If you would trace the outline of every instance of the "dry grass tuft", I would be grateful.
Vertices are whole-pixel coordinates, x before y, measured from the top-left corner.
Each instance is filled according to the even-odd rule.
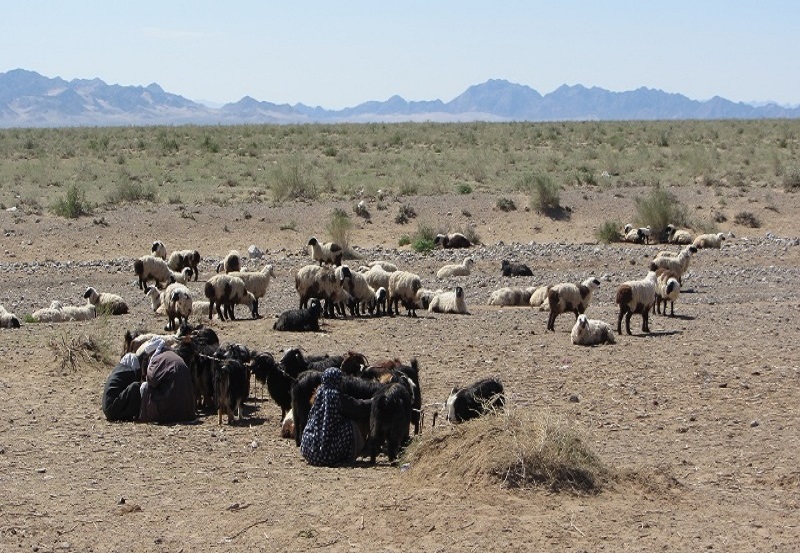
[[[410,463],[409,477],[429,484],[430,480],[445,479],[469,485],[483,483],[511,489],[545,488],[551,491],[567,491],[585,493],[598,493],[611,478],[611,473],[585,444],[577,430],[555,416],[507,404],[505,410],[454,426],[444,425],[418,437],[406,450],[404,461]]]
[[[68,336],[65,332],[58,336],[51,338],[48,345],[53,352],[55,361],[59,364],[60,373],[64,374],[70,371],[74,373],[82,363],[97,363],[105,365],[114,365],[110,353],[110,349],[107,344],[88,335]]]

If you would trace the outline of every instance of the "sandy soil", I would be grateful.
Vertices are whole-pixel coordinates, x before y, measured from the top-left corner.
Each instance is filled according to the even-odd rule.
[[[722,250],[702,251],[693,262],[673,317],[655,317],[650,335],[642,335],[634,317],[634,337],[621,336],[616,345],[584,349],[570,344],[571,315],[558,317],[555,333],[545,331],[546,313],[528,308],[501,308],[485,305],[491,291],[501,286],[577,281],[594,274],[604,280],[588,314],[615,323],[614,289],[620,281],[640,277],[659,246],[596,246],[592,229],[607,219],[629,220],[633,210],[632,194],[620,190],[572,189],[563,194],[562,203],[573,209],[569,220],[554,221],[527,211],[498,212],[492,195],[402,198],[416,207],[420,221],[457,227],[473,221],[485,245],[470,251],[477,261],[473,275],[454,279],[465,288],[471,315],[329,320],[318,335],[273,332],[273,315],[296,304],[292,272],[307,262],[302,245],[312,233],[323,237],[331,203],[187,208],[183,217],[176,206],[129,207],[70,222],[45,215],[2,214],[0,304],[22,316],[57,299],[78,305],[87,285],[124,295],[133,313],[84,323],[28,324],[0,335],[0,551],[541,551],[795,551],[800,540],[800,471],[796,462],[800,444],[800,355],[797,350],[800,267],[798,197],[774,190],[725,190],[725,202],[709,187],[684,187],[675,192],[702,220],[719,208],[731,219],[741,208],[751,210],[763,221],[760,229],[744,229],[726,221],[719,229],[735,233]],[[204,256],[200,284],[229,249],[259,245],[278,273],[263,303],[264,319],[209,323],[222,338],[274,353],[298,344],[313,353],[359,350],[371,358],[419,358],[428,433],[432,417],[453,385],[489,375],[499,375],[520,408],[542,410],[575,425],[607,466],[632,475],[593,495],[505,489],[495,482],[456,482],[446,473],[419,476],[412,465],[402,470],[385,463],[323,470],[306,465],[292,442],[279,438],[279,409],[271,400],[251,399],[242,424],[218,427],[216,417],[201,417],[198,425],[167,426],[106,423],[98,404],[109,367],[85,362],[63,372],[48,343],[88,334],[121,350],[125,328],[162,328],[134,283],[131,260],[148,252],[153,239],[163,239],[169,248],[197,247]],[[372,210],[372,223],[359,222],[351,240],[366,259],[385,258],[420,274],[428,288],[453,284],[436,281],[435,269],[464,256],[455,250],[424,256],[396,247],[398,235],[415,231],[416,223],[402,227],[393,223],[398,204],[389,199],[387,211]],[[534,279],[506,279],[498,274],[501,259],[524,261],[534,269]],[[295,230],[278,230],[293,221]],[[350,210],[353,202],[335,204]]]

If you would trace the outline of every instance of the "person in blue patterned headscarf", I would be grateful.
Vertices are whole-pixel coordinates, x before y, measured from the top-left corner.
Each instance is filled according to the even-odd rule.
[[[309,413],[309,417],[301,438],[300,452],[309,464],[317,466],[331,466],[354,461],[363,447],[363,438],[352,418],[356,413],[369,413],[370,400],[356,400],[341,392],[342,371],[334,367],[324,370],[322,377],[322,382],[317,391],[314,403]]]

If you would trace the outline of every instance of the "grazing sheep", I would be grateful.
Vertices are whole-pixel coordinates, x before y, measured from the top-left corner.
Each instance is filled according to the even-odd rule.
[[[555,319],[559,314],[567,312],[573,312],[577,320],[579,315],[584,313],[591,301],[593,292],[600,286],[600,282],[596,277],[592,277],[577,285],[570,283],[563,283],[557,284],[551,287],[547,295],[550,312],[546,329],[555,331],[554,327]]]
[[[233,277],[228,274],[218,274],[213,276],[205,283],[204,294],[209,301],[209,319],[212,318],[215,306],[219,318],[223,320],[230,319],[235,321],[234,305],[239,304],[247,305],[251,312],[252,318],[259,318],[256,309],[256,301],[253,295],[247,291],[243,280],[237,277]]]
[[[157,285],[161,284],[165,285],[174,282],[179,282],[185,284],[189,279],[191,272],[191,268],[185,268],[179,273],[171,270],[165,260],[151,255],[146,255],[134,261],[134,271],[138,278],[138,285],[140,289],[144,291],[149,281],[154,280]]]
[[[20,321],[15,314],[9,312],[0,304],[0,328],[20,328],[21,326]]]
[[[188,320],[191,315],[193,307],[191,292],[185,285],[178,283],[173,283],[166,288],[162,295],[162,300],[168,320],[168,324],[165,330],[177,330],[183,324],[188,324]]]
[[[376,260],[369,263],[368,265],[370,268],[375,266],[379,266],[387,272],[394,272],[398,270],[398,267],[394,263],[387,261],[380,260]]]
[[[399,315],[399,304],[402,302],[407,311],[408,316],[416,317],[416,299],[417,293],[422,287],[421,280],[419,276],[413,273],[405,271],[398,271],[390,273],[388,290],[389,302],[389,315]]]
[[[532,295],[536,289],[535,287],[520,288],[516,287],[503,287],[492,292],[488,301],[488,305],[511,306],[528,306]]]
[[[311,237],[308,242],[308,248],[313,260],[319,262],[320,266],[324,263],[328,263],[332,265],[340,266],[342,264],[343,250],[341,246],[335,243],[320,243],[315,237]]]
[[[688,230],[676,228],[673,224],[669,224],[666,228],[669,243],[683,245],[687,245],[692,244],[693,238],[692,234]]]
[[[124,300],[119,295],[108,293],[98,293],[94,287],[88,287],[83,296],[90,303],[96,307],[97,311],[103,314],[116,315],[123,315],[129,312],[128,307]]]
[[[273,330],[284,331],[293,331],[297,332],[310,331],[320,331],[319,320],[322,312],[322,308],[319,299],[313,297],[309,303],[309,307],[284,311],[278,318],[273,326]]]
[[[460,314],[469,314],[467,308],[464,297],[464,292],[462,287],[458,286],[451,291],[441,293],[434,296],[428,308],[429,312]]]
[[[643,319],[642,332],[649,332],[649,313],[655,303],[656,293],[656,269],[655,264],[651,264],[650,270],[644,279],[624,282],[617,289],[615,303],[619,305],[618,324],[618,333],[622,335],[622,320],[624,315],[626,322],[626,328],[628,335],[632,334],[630,328],[630,319],[633,314],[641,314]]]
[[[467,248],[471,247],[472,245],[468,238],[464,235],[460,233],[450,233],[448,234],[437,234],[434,240],[434,245],[444,249]]]
[[[471,257],[466,257],[461,264],[452,264],[444,266],[437,271],[437,278],[445,278],[457,276],[469,276],[471,268],[474,264],[474,259]]]
[[[688,269],[692,255],[698,251],[696,246],[688,245],[676,256],[670,256],[666,254],[659,254],[653,261],[657,268],[664,268],[676,273],[678,279],[682,284],[682,276]]]
[[[199,271],[198,267],[201,260],[200,254],[198,250],[178,250],[172,252],[169,256],[167,263],[171,270],[178,272],[182,272],[183,269],[188,268],[190,269],[190,276],[194,275],[194,281],[197,282],[199,275]]]
[[[549,305],[547,302],[548,295],[551,287],[544,285],[537,287],[531,295],[529,302],[531,307],[538,307],[542,310],[549,309]]]
[[[216,267],[216,272],[219,273],[224,271],[224,273],[236,272],[241,271],[241,254],[236,250],[231,250]]]
[[[533,276],[533,273],[529,266],[522,263],[512,263],[507,260],[503,260],[501,263],[501,273],[504,277],[527,276]]]
[[[271,278],[275,278],[275,276],[272,264],[266,264],[261,271],[256,272],[242,271],[234,271],[227,274],[243,279],[245,284],[246,290],[252,294],[256,300],[255,307],[256,314],[258,314],[258,300],[264,297],[270,282]]]
[[[670,316],[674,316],[674,301],[679,297],[681,285],[677,274],[667,269],[661,268],[656,269],[656,299],[654,309],[658,314],[662,314],[661,307],[663,301],[663,314],[666,315],[667,300],[670,302]]]
[[[593,346],[604,343],[614,344],[615,340],[612,326],[604,321],[595,319],[588,319],[585,314],[580,314],[572,329],[571,334],[572,344],[577,345]]]
[[[692,243],[697,249],[710,248],[720,249],[724,240],[726,239],[724,233],[719,233],[713,234],[702,234],[697,236]]]
[[[486,378],[477,381],[464,388],[454,387],[446,402],[446,419],[454,424],[479,417],[496,409],[503,409],[505,402],[503,385],[498,378]]]

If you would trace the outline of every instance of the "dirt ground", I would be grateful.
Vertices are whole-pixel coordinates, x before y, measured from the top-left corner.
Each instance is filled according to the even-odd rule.
[[[132,314],[83,323],[29,324],[0,334],[0,551],[523,551],[795,551],[800,540],[800,415],[800,355],[797,350],[800,267],[799,197],[776,190],[725,190],[722,197],[706,186],[676,188],[675,193],[703,220],[719,209],[729,217],[719,230],[735,233],[721,250],[702,250],[693,261],[673,317],[655,316],[649,335],[642,335],[638,316],[633,319],[634,336],[620,336],[616,345],[588,348],[570,345],[571,315],[558,317],[555,333],[545,331],[547,313],[529,308],[500,308],[486,305],[491,291],[505,285],[533,285],[580,280],[596,274],[603,282],[587,314],[615,323],[614,288],[624,280],[643,277],[647,262],[662,246],[597,245],[593,229],[606,219],[631,220],[635,190],[569,189],[561,199],[572,211],[568,220],[553,220],[522,209],[507,213],[495,210],[495,197],[485,194],[402,198],[417,209],[418,221],[455,228],[473,221],[484,245],[470,250],[477,261],[472,275],[441,282],[434,275],[439,266],[463,259],[462,250],[420,255],[397,246],[398,237],[417,228],[394,224],[398,203],[389,198],[384,212],[370,202],[371,224],[357,218],[351,241],[366,259],[388,259],[421,275],[425,287],[464,286],[471,315],[325,320],[321,334],[279,333],[271,329],[275,314],[296,304],[292,273],[308,262],[302,246],[312,234],[322,237],[333,204],[247,205],[224,207],[132,206],[69,222],[50,216],[0,212],[1,304],[21,317],[55,300],[80,305],[86,286],[120,294],[129,302]],[[497,482],[459,482],[447,474],[418,475],[414,466],[391,467],[383,457],[376,466],[324,469],[307,466],[293,443],[279,437],[279,407],[256,392],[242,424],[218,426],[216,416],[201,416],[197,425],[165,426],[106,422],[100,410],[100,395],[110,367],[84,362],[62,371],[48,343],[87,335],[110,345],[118,357],[125,329],[163,327],[135,285],[131,259],[147,253],[156,238],[172,249],[198,248],[204,256],[197,291],[226,251],[259,245],[266,259],[247,263],[252,269],[273,262],[277,276],[261,305],[265,319],[209,323],[222,339],[275,353],[296,345],[311,353],[361,351],[371,358],[419,359],[426,433],[442,431],[443,417],[433,429],[429,424],[453,385],[496,374],[520,409],[541,410],[576,426],[607,467],[636,476],[620,479],[595,495],[504,489]],[[527,263],[535,271],[533,279],[500,277],[499,266],[504,257]],[[732,224],[733,214],[745,208],[757,215],[763,225],[754,230]],[[334,204],[351,210],[353,201]]]

